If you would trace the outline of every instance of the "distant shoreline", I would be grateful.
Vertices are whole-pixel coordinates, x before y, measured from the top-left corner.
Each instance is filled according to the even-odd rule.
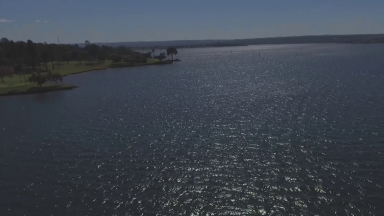
[[[101,45],[105,45],[114,47],[123,46],[128,47],[132,49],[138,50],[161,49],[165,49],[170,46],[180,48],[197,48],[220,47],[243,46],[255,45],[290,44],[313,44],[336,43],[344,44],[349,43],[366,43],[370,41],[378,41],[382,40],[384,43],[384,34],[355,34],[353,35],[315,35],[295,36],[273,37],[257,38],[235,39],[219,39],[197,40],[182,40],[160,41],[148,41],[126,42],[98,43],[96,44]]]
[[[311,44],[315,45],[334,44],[368,44],[366,45],[373,44],[384,44],[384,40],[383,42],[374,42],[369,41],[365,42],[327,42],[307,43],[269,43],[257,44],[241,45],[221,46],[188,46],[184,47],[182,46],[177,48],[182,49],[186,49],[213,48],[217,48],[234,47],[238,47],[257,46],[276,45],[302,45]],[[151,48],[145,47],[135,48],[131,47],[131,49],[139,51],[148,50],[152,49]],[[155,48],[158,49],[165,49],[167,48],[157,47]]]

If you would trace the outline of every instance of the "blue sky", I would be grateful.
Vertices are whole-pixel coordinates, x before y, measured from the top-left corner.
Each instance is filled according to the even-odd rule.
[[[384,14],[382,10],[384,6],[384,0],[321,0],[179,0],[137,0],[133,1],[127,0],[0,0],[0,37],[6,37],[13,40],[25,40],[30,39],[37,42],[56,42],[59,36],[61,43],[79,43],[88,40],[92,42],[103,42],[146,41],[169,40],[220,39],[233,39],[284,36],[301,35],[346,34],[384,33]]]

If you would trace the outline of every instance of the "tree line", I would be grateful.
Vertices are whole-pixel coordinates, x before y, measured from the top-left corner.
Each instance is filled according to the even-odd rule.
[[[57,66],[64,62],[77,61],[81,64],[83,62],[100,63],[106,60],[110,60],[115,63],[119,62],[142,63],[146,63],[149,58],[157,59],[161,61],[166,59],[167,55],[172,57],[177,54],[177,50],[171,47],[166,50],[166,52],[155,55],[155,49],[151,52],[143,53],[136,52],[124,46],[114,47],[94,44],[87,40],[82,47],[76,44],[72,45],[68,44],[61,44],[35,43],[31,40],[15,42],[6,38],[2,38],[0,41],[0,66],[13,66],[14,72],[20,76],[20,83],[22,74],[29,74],[38,73],[28,79],[31,82],[35,82],[40,86],[46,81],[62,81],[62,76],[60,79],[60,74],[55,74],[54,71]],[[46,74],[41,76],[40,72],[49,72]],[[6,74],[0,74],[1,79]],[[24,82],[26,82],[25,77],[24,78]],[[0,80],[4,83],[3,79]]]
[[[30,40],[26,42],[22,41],[17,41],[15,42],[6,38],[2,38],[0,41],[0,65],[5,65],[14,66],[16,71],[17,72],[26,68],[26,72],[31,71],[36,71],[37,69],[54,70],[55,65],[54,62],[62,62],[77,61],[81,64],[83,61],[98,62],[102,62],[108,59],[117,62],[121,61],[144,62],[150,58],[154,58],[160,60],[166,59],[166,55],[171,55],[173,61],[173,55],[177,55],[177,50],[171,47],[167,49],[166,53],[160,53],[159,55],[155,55],[155,50],[147,53],[139,53],[123,46],[115,47],[93,44],[88,41],[85,41],[85,46],[80,47],[78,44],[71,45],[67,44],[57,45],[59,44],[35,43]]]
[[[112,59],[116,56],[133,55],[135,52],[128,48],[124,47],[99,46],[86,41],[85,46],[81,47],[76,44],[72,45],[66,44],[59,45],[57,44],[35,43],[30,40],[26,42],[20,41],[15,42],[6,38],[2,38],[0,41],[0,65],[6,65],[15,66],[15,69],[27,68],[32,70],[41,69],[49,69],[54,70],[54,62],[62,62],[77,61],[80,63],[83,61],[90,61],[94,62],[103,61],[107,59]]]

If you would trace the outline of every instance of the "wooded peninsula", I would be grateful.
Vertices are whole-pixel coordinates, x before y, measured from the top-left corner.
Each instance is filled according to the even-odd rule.
[[[0,41],[0,96],[6,95],[25,94],[40,93],[50,91],[72,89],[77,86],[67,84],[63,84],[63,77],[68,75],[90,71],[111,68],[171,64],[175,61],[173,56],[178,54],[177,48],[169,47],[165,51],[156,55],[156,50],[152,48],[150,52],[143,53],[137,52],[124,46],[114,47],[103,45],[99,46],[88,41],[81,45],[35,43],[30,40],[26,42],[20,41],[15,42],[3,37]],[[172,59],[166,60],[168,55]]]

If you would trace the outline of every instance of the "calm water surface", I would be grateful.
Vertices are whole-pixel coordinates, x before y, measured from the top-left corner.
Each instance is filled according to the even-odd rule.
[[[92,72],[64,78],[66,82],[81,86],[75,90],[35,95],[7,97],[0,97],[0,215],[227,215],[384,215],[384,45],[285,45],[281,46],[264,46],[179,50],[181,62],[174,65],[118,69]]]

